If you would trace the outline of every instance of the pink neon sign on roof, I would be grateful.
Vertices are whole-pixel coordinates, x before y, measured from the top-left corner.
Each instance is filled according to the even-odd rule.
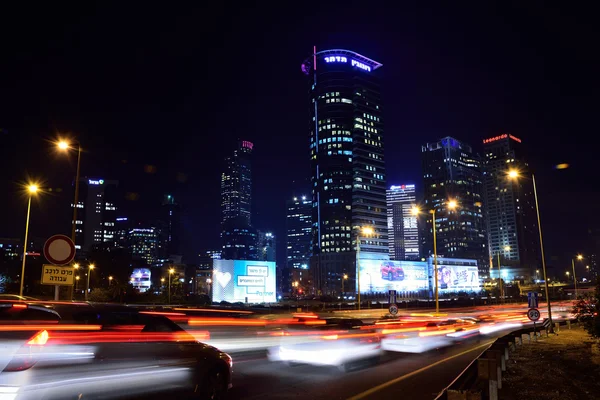
[[[248,149],[252,150],[253,146],[253,143],[248,141],[242,141],[242,147],[248,148]]]

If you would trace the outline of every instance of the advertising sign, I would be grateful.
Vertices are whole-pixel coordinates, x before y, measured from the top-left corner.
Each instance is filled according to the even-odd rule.
[[[443,265],[444,260],[442,259],[438,264],[438,278],[439,290],[451,292],[466,291],[478,291],[480,287],[479,286],[478,267],[475,265]]]
[[[275,262],[239,260],[215,260],[213,262],[213,302],[225,301],[230,302],[248,302],[253,303],[272,302],[276,302],[276,271]]]
[[[44,264],[42,270],[42,274],[41,283],[49,285],[74,285],[74,267],[65,267],[57,266],[49,264]]]
[[[429,287],[427,271],[427,264],[424,262],[399,261],[361,259],[359,263],[361,278],[361,293],[378,292],[388,292],[389,290],[404,291],[414,291],[425,290]]]
[[[146,268],[137,268],[133,270],[133,271],[130,277],[130,281],[133,287],[138,290],[142,293],[147,291],[151,285],[151,271]]]

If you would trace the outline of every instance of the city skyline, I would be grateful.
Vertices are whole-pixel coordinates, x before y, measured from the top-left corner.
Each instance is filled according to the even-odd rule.
[[[31,233],[43,237],[69,228],[70,183],[74,174],[73,161],[52,154],[45,142],[61,132],[83,140],[82,174],[120,180],[128,189],[124,210],[131,219],[149,211],[151,202],[159,202],[165,192],[170,192],[188,206],[182,228],[187,254],[195,253],[198,244],[218,245],[218,221],[203,210],[217,208],[218,167],[225,153],[225,143],[240,135],[256,142],[264,160],[256,166],[259,202],[255,215],[282,238],[286,196],[296,188],[293,181],[301,182],[308,167],[302,156],[306,143],[304,120],[306,112],[301,94],[305,87],[302,77],[298,78],[297,60],[316,48],[349,48],[385,63],[386,131],[393,132],[386,141],[387,173],[389,182],[419,182],[419,145],[450,135],[475,147],[485,138],[508,132],[526,141],[535,151],[530,163],[539,178],[542,216],[553,216],[544,220],[549,265],[563,266],[568,261],[567,253],[587,250],[588,230],[598,223],[582,217],[569,193],[574,192],[584,201],[593,194],[586,175],[593,158],[587,149],[579,149],[586,120],[579,117],[586,108],[587,92],[577,92],[577,102],[569,105],[543,86],[545,79],[530,73],[540,70],[546,53],[532,56],[514,35],[497,35],[499,21],[493,19],[480,38],[466,38],[481,58],[494,61],[493,65],[483,64],[480,72],[472,69],[473,54],[451,44],[462,35],[445,29],[444,21],[435,20],[426,26],[433,29],[418,58],[412,51],[423,31],[404,31],[406,38],[399,47],[389,45],[403,35],[394,33],[356,31],[349,25],[341,25],[337,34],[321,29],[298,38],[268,39],[272,45],[281,44],[282,54],[271,60],[261,85],[240,83],[238,64],[229,50],[216,53],[214,59],[225,60],[212,68],[203,60],[192,62],[202,74],[229,78],[232,83],[216,80],[227,86],[218,94],[228,113],[240,113],[239,123],[221,118],[217,138],[203,133],[217,129],[217,124],[194,117],[203,104],[193,96],[179,108],[154,96],[135,78],[122,97],[115,94],[109,78],[123,82],[114,67],[90,84],[94,99],[76,85],[79,71],[64,67],[72,60],[67,54],[49,55],[50,41],[34,45],[31,51],[43,74],[33,76],[27,90],[19,91],[13,82],[4,82],[2,137],[5,149],[28,148],[21,161],[8,163],[3,183],[16,195],[2,200],[3,209],[12,210],[4,236],[21,237],[23,206],[15,185],[30,176],[45,178],[52,189],[63,189],[33,201]],[[50,32],[50,39],[60,41],[74,33],[81,33],[91,41],[77,66],[89,68],[97,49],[106,51],[102,41],[113,44],[128,32],[125,24],[116,24],[114,33],[101,39],[80,24],[62,22],[65,32]],[[19,78],[19,66],[25,64],[22,51],[8,45],[6,49],[16,55],[3,63],[4,76]],[[153,89],[163,99],[186,99],[163,84]],[[160,132],[170,132],[169,140],[145,144],[141,141],[148,134],[161,137]],[[250,105],[235,94],[245,92],[257,95],[263,100]],[[237,46],[236,59],[258,60],[256,55]],[[512,19],[520,33],[531,40],[535,37],[530,28]],[[174,35],[161,34],[177,49],[175,38],[195,47],[178,32]],[[564,244],[560,232],[563,225],[572,226],[573,233]],[[191,72],[184,71],[171,87],[183,87]],[[40,118],[24,118],[24,110],[40,109]],[[326,11],[315,26],[324,26],[333,9],[325,7]],[[371,9],[372,21],[386,21],[386,16]],[[295,125],[284,135],[275,133],[292,120]],[[590,85],[583,70],[571,75]],[[95,16],[83,20],[94,26],[104,18]],[[49,72],[65,78],[41,82]],[[268,119],[259,117],[264,106],[273,111]],[[293,166],[289,172],[278,171],[272,164]],[[189,150],[177,145],[190,134]],[[586,47],[572,40],[569,52]],[[124,54],[123,65],[140,67]],[[103,112],[102,105],[110,98],[116,104]],[[560,143],[562,132],[569,132],[570,143]],[[553,168],[560,163],[571,163],[571,168],[558,170]],[[261,70],[258,62],[248,64],[252,73]],[[207,157],[194,157],[200,148],[209,151]],[[176,114],[175,118],[160,115],[161,108]],[[447,46],[455,56],[433,50]],[[197,80],[189,91],[202,93]],[[567,71],[572,67],[556,64],[556,71]],[[255,40],[257,33],[250,31],[246,44]],[[277,82],[288,83],[283,95]],[[34,93],[53,93],[51,100]],[[154,57],[144,52],[143,60],[155,61]],[[408,15],[423,15],[424,11],[412,10]],[[81,106],[73,105],[71,98],[81,99]],[[510,74],[518,84],[503,79]],[[430,68],[415,68],[422,61]],[[291,26],[300,27],[305,23],[296,21]],[[156,54],[172,54],[167,48]],[[459,12],[448,10],[449,15],[458,16]],[[55,86],[55,82],[64,82],[65,87]],[[343,12],[351,14],[357,5]],[[523,60],[513,66],[513,59]],[[482,93],[493,93],[492,99]],[[8,161],[10,153],[2,153]],[[525,7],[522,12],[533,12]]]

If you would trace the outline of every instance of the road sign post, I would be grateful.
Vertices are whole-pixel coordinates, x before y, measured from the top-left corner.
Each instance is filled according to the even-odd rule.
[[[75,258],[75,245],[71,238],[64,235],[54,235],[47,240],[44,245],[44,255],[47,260],[54,265],[60,266],[68,264]],[[60,285],[58,279],[55,284],[55,300],[59,300],[59,289]],[[71,283],[66,285],[73,285],[73,280],[71,277]]]
[[[540,319],[540,313],[538,309],[532,308],[530,309],[529,309],[527,313],[527,317],[532,321],[534,322]]]
[[[536,292],[528,292],[528,308],[533,309],[537,309],[538,307],[538,293]]]
[[[397,300],[397,291],[395,290],[389,290],[388,303],[389,304],[396,304]]]

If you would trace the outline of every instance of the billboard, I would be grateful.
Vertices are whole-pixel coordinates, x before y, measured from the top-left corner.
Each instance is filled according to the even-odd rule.
[[[478,270],[477,265],[446,265],[443,258],[438,261],[438,283],[440,291],[454,292],[465,291],[479,291],[480,289]]]
[[[251,303],[276,302],[276,269],[275,262],[240,260],[219,260],[215,259],[213,262],[213,302],[227,301],[228,302],[246,302]]]
[[[133,270],[133,271],[130,277],[130,281],[133,287],[141,293],[145,292],[150,288],[151,284],[151,271],[146,268],[137,268]]]
[[[359,263],[361,283],[361,293],[376,292],[386,292],[393,289],[402,292],[412,292],[429,289],[429,285],[426,262],[408,261],[397,261],[381,260],[361,259]]]

